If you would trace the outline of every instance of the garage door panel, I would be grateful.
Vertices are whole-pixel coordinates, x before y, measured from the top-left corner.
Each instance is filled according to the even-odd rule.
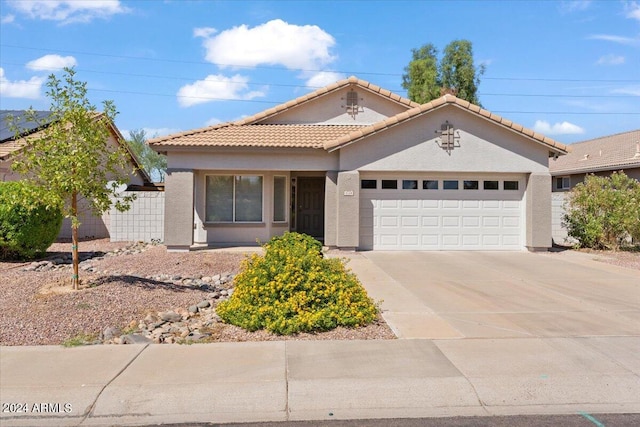
[[[463,216],[462,219],[462,226],[465,228],[479,228],[480,226],[480,217],[476,216]]]
[[[388,227],[394,227],[394,228],[398,226],[398,217],[396,216],[381,216],[380,219],[380,226],[381,228]]]
[[[483,209],[499,209],[500,207],[500,200],[484,200],[483,199],[482,204]]]
[[[442,237],[442,243],[443,247],[456,247],[460,246],[460,236],[457,234],[443,234]]]
[[[519,228],[520,226],[520,218],[516,216],[504,216],[502,219],[502,227],[505,228]]]
[[[419,218],[418,216],[402,216],[401,219],[401,226],[404,227],[418,228],[420,223]]]
[[[399,200],[380,200],[380,204],[379,207],[383,209],[397,209],[399,206]]]
[[[402,234],[401,237],[401,243],[405,248],[410,249],[410,247],[412,247],[416,249],[419,248],[419,244],[420,238],[418,234]]]
[[[442,227],[454,227],[456,228],[460,226],[460,218],[457,216],[443,216],[442,219]]]
[[[442,200],[442,208],[445,209],[459,209],[460,207],[461,201],[459,200]]]
[[[492,227],[499,227],[500,225],[500,217],[498,216],[483,216],[482,219],[482,223],[483,227],[487,228]]]
[[[425,209],[439,209],[439,200],[422,200],[422,208]]]
[[[504,202],[503,200],[503,209],[507,209],[518,210],[520,209],[520,201],[505,200]]]
[[[440,217],[436,216],[422,216],[422,227],[427,228],[435,227],[439,227],[439,221]]]
[[[466,200],[462,201],[462,207],[465,209],[479,209],[480,207],[480,201],[478,200]]]
[[[418,209],[419,207],[419,201],[417,200],[401,200],[400,202],[401,208],[406,209]]]

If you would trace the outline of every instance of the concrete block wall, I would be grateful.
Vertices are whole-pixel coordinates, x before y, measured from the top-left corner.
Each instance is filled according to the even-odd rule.
[[[564,205],[568,192],[552,192],[552,235],[554,243],[560,245],[572,245],[576,241],[573,239],[568,237],[566,228],[562,226],[563,217],[565,213]]]
[[[135,194],[137,199],[133,201],[129,210],[125,212],[120,212],[114,207],[111,208],[110,215],[110,241],[141,241],[148,242],[155,241],[164,242],[164,217],[165,193],[152,191],[150,192],[140,191],[138,192],[127,192],[123,195],[128,195]]]

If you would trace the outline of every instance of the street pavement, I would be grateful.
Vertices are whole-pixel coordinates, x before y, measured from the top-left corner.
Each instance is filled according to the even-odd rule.
[[[504,419],[495,416],[530,415],[562,415],[597,426],[609,414],[640,414],[640,271],[611,266],[578,253],[554,254],[463,252],[452,253],[371,252],[346,254],[350,265],[374,299],[380,300],[384,316],[399,340],[356,341],[288,341],[173,345],[108,345],[68,348],[53,346],[25,347],[0,347],[0,426],[86,426],[264,422],[346,420],[385,420],[435,418],[465,422]],[[519,417],[525,425],[538,418]],[[612,422],[630,420],[621,415]]]

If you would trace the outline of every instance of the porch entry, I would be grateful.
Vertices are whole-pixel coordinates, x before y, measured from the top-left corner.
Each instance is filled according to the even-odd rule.
[[[324,239],[324,215],[325,181],[325,177],[297,177],[297,183],[296,206],[296,232],[307,234],[320,240]]]

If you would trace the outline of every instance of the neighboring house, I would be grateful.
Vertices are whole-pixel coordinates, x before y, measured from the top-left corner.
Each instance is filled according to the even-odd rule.
[[[13,130],[9,128],[7,118],[11,116],[17,120],[16,124],[22,131],[21,138],[40,131],[51,123],[49,119],[51,113],[47,111],[35,111],[38,123],[24,120],[25,110],[0,110],[0,181],[14,181],[22,179],[20,175],[12,171],[11,166],[13,159],[24,146],[24,141],[15,137]],[[99,217],[95,216],[86,210],[80,216],[81,225],[78,231],[80,238],[100,238],[109,237],[110,216],[108,212]],[[129,159],[136,172],[130,174],[129,181],[130,185],[139,186],[144,186],[151,182],[147,173],[141,167],[137,160],[126,144],[125,140],[115,125],[110,123],[110,142],[114,148],[118,144],[125,145],[129,154]],[[59,238],[71,238],[71,225],[70,220],[64,219]],[[87,205],[81,201],[79,206],[86,209]]]
[[[168,169],[165,184],[165,243],[170,250],[187,250],[194,246],[255,244],[290,230],[306,233],[322,240],[327,247],[367,250],[537,250],[551,247],[551,178],[548,168],[548,157],[566,154],[566,146],[449,94],[422,106],[365,81],[351,77],[245,119],[149,140],[152,149],[168,154]]]
[[[640,181],[640,129],[632,131],[625,132],[576,143],[571,145],[571,153],[556,159],[549,159],[549,169],[552,176],[552,227],[554,242],[560,244],[568,243],[566,230],[562,225],[562,218],[564,214],[565,193],[569,191],[578,184],[584,181],[586,174],[594,174],[600,176],[608,176],[615,171],[623,171],[628,176]]]

